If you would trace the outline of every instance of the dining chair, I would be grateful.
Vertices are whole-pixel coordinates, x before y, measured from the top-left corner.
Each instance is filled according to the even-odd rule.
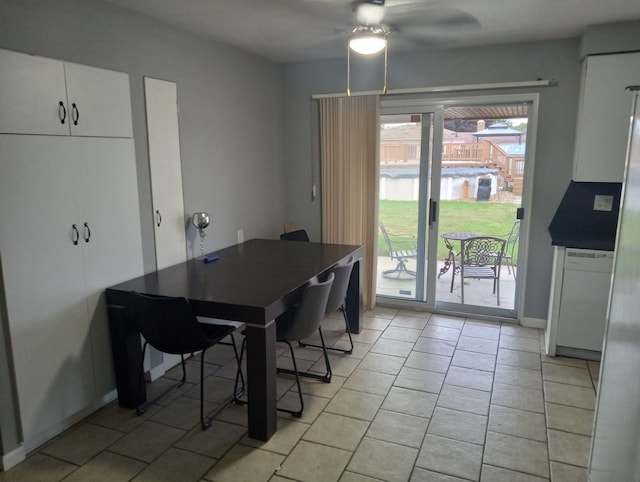
[[[500,306],[500,294],[499,287],[500,273],[502,258],[505,248],[506,240],[491,236],[479,236],[461,240],[461,248],[459,270],[461,290],[461,301],[464,305],[464,297],[465,279],[469,278],[476,279],[489,279],[493,280],[493,293],[497,295],[497,305]],[[452,272],[452,288],[453,286],[453,278],[456,274],[456,266],[454,263],[454,268]]]
[[[280,240],[287,240],[298,241],[309,242],[310,240],[307,233],[304,229],[297,230],[283,233],[280,236]]]
[[[203,431],[209,427],[214,416],[227,406],[224,404],[212,414],[205,417],[204,410],[204,375],[205,351],[217,344],[230,344],[233,348],[236,361],[239,367],[240,359],[233,334],[237,327],[231,324],[200,323],[187,299],[179,297],[170,297],[150,296],[132,292],[131,301],[127,309],[131,321],[135,323],[144,339],[141,361],[143,365],[147,344],[164,353],[180,355],[182,368],[182,378],[175,384],[152,400],[137,406],[138,415],[144,413],[148,407],[170,391],[184,384],[186,379],[186,371],[185,356],[200,352],[200,421]],[[231,343],[221,342],[225,337],[230,337]],[[140,379],[138,387],[142,389],[144,381]],[[237,394],[229,398],[229,402],[233,401]],[[141,366],[140,374],[145,371]],[[241,384],[244,388],[244,377]]]
[[[288,345],[292,361],[293,369],[283,368],[278,367],[276,372],[290,374],[295,376],[300,405],[299,411],[281,407],[277,407],[278,411],[289,413],[296,417],[301,417],[304,409],[304,404],[300,380],[302,376],[318,379],[326,383],[331,381],[331,369],[329,359],[322,332],[321,323],[324,316],[332,284],[334,280],[334,274],[330,273],[324,282],[316,281],[309,284],[305,289],[298,304],[278,317],[276,321],[276,341],[284,343]],[[324,356],[327,373],[323,375],[316,373],[299,371],[292,343],[310,336],[317,331],[319,332]],[[240,363],[236,378],[236,382],[241,374],[241,363],[246,347],[246,338],[244,338],[240,352]],[[242,404],[247,402],[238,396],[235,401]]]
[[[353,341],[346,309],[346,300],[347,292],[351,275],[355,261],[352,255],[344,264],[339,264],[332,268],[330,272],[334,274],[334,280],[332,284],[325,312],[325,317],[337,311],[341,311],[345,326],[345,333],[347,334],[349,342],[349,348],[345,349],[337,347],[326,347],[327,350],[336,351],[346,354],[351,354],[353,351]],[[299,345],[307,347],[322,348],[322,344],[312,343],[300,340]]]
[[[345,322],[345,332],[347,333],[349,341],[349,348],[345,349],[334,347],[326,347],[328,350],[337,351],[350,355],[353,351],[353,342],[350,328],[346,312],[346,296],[354,261],[352,256],[346,263],[335,266],[331,271],[335,276],[327,305],[326,316],[337,311],[341,311]],[[298,230],[280,234],[280,240],[310,241],[305,230]],[[321,348],[322,344],[306,342],[300,340],[299,345],[303,346]]]

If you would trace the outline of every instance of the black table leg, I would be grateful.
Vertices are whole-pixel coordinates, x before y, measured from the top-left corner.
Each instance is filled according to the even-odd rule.
[[[134,323],[126,318],[124,306],[108,305],[108,314],[117,390],[119,406],[125,408],[136,408],[147,400],[142,369],[142,359],[140,334]]]
[[[271,322],[268,326],[264,327],[252,325],[247,325],[245,332],[247,339],[247,384],[248,406],[248,434],[250,438],[266,441],[275,433],[277,427],[276,394],[276,372],[275,351],[276,335],[275,322]]]
[[[346,313],[351,333],[356,334],[360,332],[362,317],[360,307],[361,303],[360,280],[360,262],[359,260],[354,263],[347,291],[346,306]]]

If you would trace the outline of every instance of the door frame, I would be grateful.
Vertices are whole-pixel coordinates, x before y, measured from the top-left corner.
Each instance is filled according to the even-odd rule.
[[[427,296],[425,301],[420,301],[386,297],[376,297],[376,304],[404,308],[426,310],[431,312],[465,316],[496,318],[521,321],[525,297],[527,274],[530,218],[535,167],[535,148],[536,144],[539,103],[539,94],[530,92],[505,94],[497,93],[448,94],[445,98],[441,93],[433,93],[417,95],[398,95],[381,98],[381,115],[407,113],[434,113],[434,122],[443,122],[436,117],[443,114],[445,108],[467,105],[528,103],[529,107],[526,144],[524,181],[521,207],[524,211],[524,217],[521,221],[518,254],[516,289],[513,310],[478,307],[472,310],[459,310],[463,305],[441,302],[436,304],[435,295],[435,283],[428,280],[435,280],[436,263],[429,263],[427,269]],[[431,174],[440,177],[441,161],[441,152],[432,149],[433,155],[429,167],[436,170]],[[437,242],[426,243],[428,259],[437,259]],[[433,137],[430,141],[431,146],[442,145],[442,130],[434,129]],[[429,187],[432,197],[440,199],[440,189],[439,182]],[[435,214],[439,220],[439,203]]]

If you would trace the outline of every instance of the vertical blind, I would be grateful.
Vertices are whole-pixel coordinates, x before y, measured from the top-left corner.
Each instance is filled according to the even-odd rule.
[[[326,243],[339,243],[363,245],[364,256],[361,262],[362,300],[364,308],[373,308],[375,299],[376,242],[377,198],[377,181],[379,174],[378,152],[379,140],[379,96],[368,96],[325,98],[319,99],[320,129],[320,150],[322,185],[322,241]]]

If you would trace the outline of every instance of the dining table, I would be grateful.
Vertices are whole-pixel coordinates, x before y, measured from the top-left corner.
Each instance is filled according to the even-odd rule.
[[[216,251],[214,256],[196,258],[128,280],[106,289],[106,300],[108,309],[118,400],[121,407],[134,408],[146,400],[140,344],[140,334],[135,324],[129,319],[127,309],[133,292],[156,296],[183,297],[188,299],[195,314],[199,316],[243,322],[246,338],[247,360],[248,436],[266,442],[277,430],[276,393],[276,319],[299,301],[306,286],[315,280],[323,278],[336,265],[347,262],[353,257],[354,265],[348,287],[345,309],[350,328],[353,333],[359,333],[361,322],[360,262],[364,249],[358,245],[335,244],[263,239],[253,239]]]

